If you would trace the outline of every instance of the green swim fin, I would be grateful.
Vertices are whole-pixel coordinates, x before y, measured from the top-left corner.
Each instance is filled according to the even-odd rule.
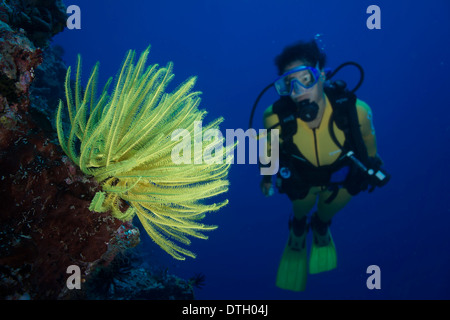
[[[330,223],[325,224],[319,220],[316,214],[311,218],[311,226],[313,233],[313,242],[310,255],[309,264],[309,270],[310,274],[316,274],[322,272],[329,271],[337,267],[337,257],[335,245],[330,231],[328,227]]]
[[[294,217],[290,230],[290,235],[282,256],[277,273],[276,284],[279,288],[294,291],[301,291],[305,290],[307,277],[307,261],[306,238],[307,233],[306,218],[301,222],[296,222]],[[296,224],[301,224],[300,228],[295,227]]]

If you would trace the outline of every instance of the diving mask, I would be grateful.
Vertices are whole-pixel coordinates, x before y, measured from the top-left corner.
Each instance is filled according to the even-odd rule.
[[[318,81],[320,77],[320,73],[318,69],[312,67],[306,66],[299,66],[288,71],[275,80],[274,85],[277,91],[280,96],[288,96],[293,93],[296,95],[301,95],[309,89],[313,87]]]

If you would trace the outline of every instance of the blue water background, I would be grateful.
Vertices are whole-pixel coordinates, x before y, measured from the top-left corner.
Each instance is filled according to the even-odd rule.
[[[223,115],[225,120],[220,129],[246,129],[252,104],[260,91],[277,76],[273,60],[285,46],[300,40],[307,40],[322,32],[328,60],[327,67],[333,68],[348,60],[358,61],[364,68],[367,77],[357,96],[368,103],[373,111],[379,152],[392,176],[391,182],[384,188],[357,196],[333,219],[332,230],[338,253],[338,268],[328,273],[309,276],[306,292],[297,293],[281,290],[275,286],[276,271],[288,234],[287,221],[292,209],[286,196],[277,194],[270,198],[263,197],[259,189],[260,176],[256,165],[233,165],[230,172],[229,205],[206,219],[208,223],[219,225],[219,229],[210,233],[210,240],[194,240],[191,248],[199,257],[181,262],[175,261],[160,249],[143,233],[141,246],[149,262],[168,266],[171,272],[187,278],[200,271],[206,275],[206,287],[195,292],[198,299],[450,299],[450,293],[450,217],[449,196],[450,115],[448,99],[450,66],[450,26],[448,18],[450,4],[447,0],[413,1],[305,1],[295,0],[261,1],[239,0],[167,1],[159,0],[99,1],[64,0],[66,5],[76,4],[81,8],[81,30],[66,30],[54,38],[54,43],[65,47],[64,59],[68,65],[76,65],[76,54],[81,53],[83,59],[84,81],[95,62],[100,61],[100,84],[116,73],[128,49],[134,49],[139,53],[151,44],[149,63],[164,65],[169,61],[174,61],[174,86],[192,75],[198,76],[196,89],[203,92],[201,106],[209,111],[206,122]],[[381,30],[370,30],[366,27],[367,7],[376,3],[381,9]],[[381,290],[368,290],[366,268],[373,263],[381,268]],[[261,101],[255,117],[255,125],[261,127],[262,111],[277,98],[271,91]],[[350,86],[356,84],[358,73],[349,67],[336,77],[346,79]]]

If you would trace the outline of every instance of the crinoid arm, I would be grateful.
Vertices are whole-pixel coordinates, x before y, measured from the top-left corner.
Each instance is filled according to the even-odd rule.
[[[191,134],[191,142],[200,137],[194,135],[196,122],[205,120],[206,111],[198,109],[200,102],[200,92],[192,91],[196,78],[189,78],[172,92],[167,93],[166,89],[173,76],[171,63],[164,67],[156,65],[146,66],[149,51],[148,47],[134,64],[135,52],[130,50],[114,80],[113,90],[110,94],[108,90],[113,80],[109,79],[99,96],[96,96],[99,65],[95,65],[83,92],[81,85],[81,58],[78,59],[74,89],[71,84],[71,67],[67,72],[65,84],[66,102],[60,101],[56,117],[56,124],[59,141],[64,151],[85,174],[93,176],[102,188],[92,200],[90,210],[99,212],[110,211],[112,215],[121,220],[130,220],[136,215],[151,238],[163,249],[177,259],[184,260],[186,256],[195,257],[194,253],[180,246],[190,244],[190,237],[208,239],[204,232],[213,230],[217,227],[200,223],[207,213],[217,211],[228,203],[227,199],[215,203],[212,199],[228,191],[227,177],[230,165],[226,164],[225,149],[219,156],[224,160],[209,163],[195,161],[198,154],[192,153],[191,163],[175,164],[171,157],[173,149],[178,142],[171,139],[173,130],[184,129]],[[201,135],[208,129],[218,129],[223,119],[219,118],[203,127]],[[64,126],[63,119],[67,119],[68,125]],[[208,147],[202,145],[202,152]]]

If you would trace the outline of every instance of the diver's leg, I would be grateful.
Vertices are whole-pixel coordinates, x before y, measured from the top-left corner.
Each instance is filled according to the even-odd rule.
[[[276,285],[280,288],[295,291],[302,291],[306,288],[307,272],[307,252],[306,247],[307,225],[307,213],[314,207],[317,195],[310,191],[304,199],[298,200],[293,200],[294,217],[290,222],[289,237],[280,262],[277,274]]]
[[[320,220],[325,223],[329,223],[335,214],[343,208],[344,208],[347,203],[351,200],[351,196],[345,188],[340,188],[337,195],[335,199],[333,199],[330,203],[326,203],[326,201],[332,193],[331,191],[324,191],[319,194],[318,207],[317,215]]]
[[[343,208],[350,200],[351,196],[346,189],[340,189],[336,197],[329,203],[326,202],[332,193],[331,191],[324,191],[319,194],[318,209],[316,213],[314,213],[311,219],[311,227],[313,234],[313,241],[309,263],[309,269],[311,274],[332,270],[337,267],[337,258],[335,246],[329,227],[331,220],[335,214]]]
[[[317,200],[317,192],[316,188],[311,188],[305,198],[292,201],[293,206],[294,216],[290,223],[290,237],[288,245],[292,247],[301,247],[302,251],[306,246],[306,235],[308,230],[307,217],[308,213],[312,210]]]
[[[314,189],[315,188],[311,188],[309,192],[305,198],[304,199],[294,200],[292,201],[294,214],[294,218],[298,220],[302,220],[302,219],[306,218],[307,214],[311,211],[315,204],[316,203],[317,195]]]

